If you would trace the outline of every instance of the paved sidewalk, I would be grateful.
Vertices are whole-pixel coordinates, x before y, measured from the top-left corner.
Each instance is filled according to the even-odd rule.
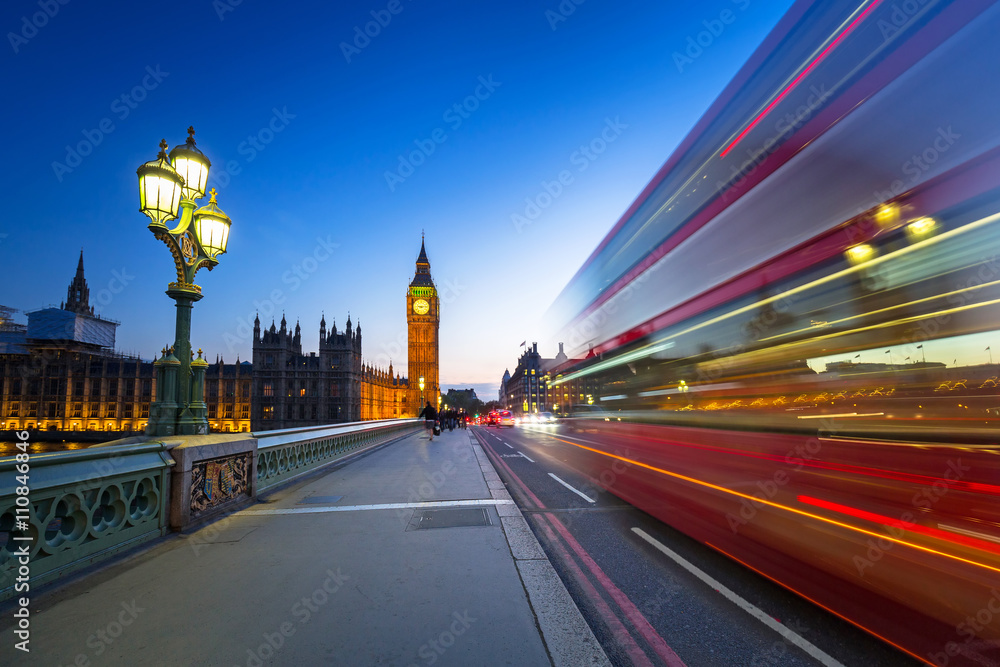
[[[423,433],[413,434],[327,472],[316,473],[271,494],[260,503],[187,535],[175,536],[134,557],[32,599],[31,657],[22,664],[57,665],[522,665],[605,665],[609,662],[480,447],[468,431],[455,430],[429,441]],[[0,621],[9,636],[9,618]]]

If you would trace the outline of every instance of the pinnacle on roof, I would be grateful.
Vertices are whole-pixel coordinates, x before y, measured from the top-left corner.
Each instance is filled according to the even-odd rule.
[[[77,267],[75,275],[68,288],[64,310],[85,314],[90,312],[89,301],[89,290],[84,275],[83,254],[83,250],[81,249]]]
[[[426,253],[425,244],[422,236],[420,252],[416,262],[416,268],[414,278],[410,286],[422,286],[433,287],[433,282],[430,275],[430,263]]]
[[[422,237],[421,247],[419,255],[416,261],[418,265],[421,264],[425,264],[429,266],[429,261],[426,254],[425,245]]]

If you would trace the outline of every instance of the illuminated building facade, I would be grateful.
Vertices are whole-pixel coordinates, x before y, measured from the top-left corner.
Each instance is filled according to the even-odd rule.
[[[407,387],[406,380],[392,374],[392,367],[385,371],[364,364],[362,358],[362,336],[360,324],[355,329],[349,316],[345,330],[338,332],[335,321],[328,332],[324,315],[319,324],[319,352],[302,353],[301,328],[297,322],[293,331],[289,330],[284,315],[279,327],[272,322],[270,329],[261,330],[259,317],[254,321],[253,378],[251,420],[254,431],[313,426],[343,422],[411,416],[406,406]]]
[[[251,405],[253,370],[252,364],[246,361],[240,362],[238,358],[236,364],[228,364],[218,361],[206,368],[205,393],[205,401],[208,407],[207,418],[212,432],[226,432],[249,431],[251,423]]]
[[[570,411],[573,405],[592,403],[598,386],[595,380],[587,378],[576,379],[553,386],[552,371],[567,362],[568,358],[563,349],[563,344],[559,343],[559,352],[554,358],[548,359],[542,358],[537,347],[537,343],[533,343],[521,356],[513,373],[506,371],[501,382],[501,403],[515,412],[521,414],[533,414],[541,412],[564,413]]]

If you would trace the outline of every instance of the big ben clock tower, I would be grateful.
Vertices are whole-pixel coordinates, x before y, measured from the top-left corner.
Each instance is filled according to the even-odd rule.
[[[439,378],[439,342],[440,302],[437,291],[430,274],[430,265],[422,240],[421,249],[417,259],[415,275],[407,291],[408,355],[408,377],[411,396],[411,405],[415,406],[414,417],[422,410],[419,382],[420,377],[424,378],[423,398],[437,408],[440,391]]]

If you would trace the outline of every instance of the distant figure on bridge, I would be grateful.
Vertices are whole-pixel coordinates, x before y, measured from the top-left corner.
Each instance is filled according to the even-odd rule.
[[[418,417],[423,417],[425,420],[425,428],[428,432],[430,440],[433,440],[434,430],[438,415],[436,410],[432,404],[428,401],[426,405],[419,414]]]

